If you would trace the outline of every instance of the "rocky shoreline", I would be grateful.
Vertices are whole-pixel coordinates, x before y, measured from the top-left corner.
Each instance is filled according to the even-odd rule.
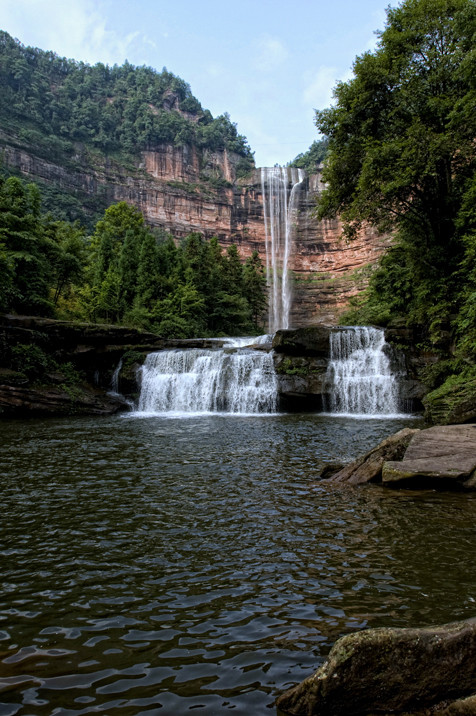
[[[330,475],[328,470],[322,475],[323,479],[336,483],[352,485],[360,485],[368,483],[379,483],[386,487],[404,487],[415,488],[472,490],[476,488],[476,424],[435,426],[424,429],[403,429],[387,438],[364,455],[339,469],[334,469]]]
[[[397,714],[408,716],[467,716],[476,714],[476,620],[468,620],[439,626],[422,628],[379,628],[366,630],[342,637],[334,645],[326,662],[312,675],[277,699],[278,714],[293,716],[368,716]]]

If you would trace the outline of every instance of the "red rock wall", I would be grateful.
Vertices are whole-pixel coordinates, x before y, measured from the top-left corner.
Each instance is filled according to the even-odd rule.
[[[14,167],[27,177],[54,184],[66,192],[82,192],[94,194],[101,190],[110,203],[124,200],[140,208],[149,224],[164,228],[178,238],[196,230],[208,237],[216,235],[223,247],[235,242],[244,260],[256,249],[265,262],[266,248],[260,170],[255,170],[249,179],[235,181],[235,167],[238,157],[225,151],[200,153],[196,148],[165,146],[143,153],[142,161],[133,171],[105,158],[103,162],[91,162],[87,155],[75,157],[76,163],[66,167],[38,156],[32,146],[20,146],[19,140],[0,132],[4,164]],[[318,174],[306,179],[306,190],[301,192],[295,237],[290,267],[293,273],[293,299],[291,322],[292,327],[335,322],[350,298],[365,286],[369,269],[389,244],[389,237],[379,237],[373,229],[362,231],[358,238],[350,243],[341,238],[339,221],[317,222],[313,214],[317,194],[322,187]],[[206,176],[220,179],[222,186],[217,187],[207,181]]]

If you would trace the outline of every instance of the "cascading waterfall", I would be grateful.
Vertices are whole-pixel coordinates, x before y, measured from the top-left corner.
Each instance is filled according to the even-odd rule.
[[[219,412],[241,414],[272,413],[277,410],[277,382],[272,355],[262,350],[258,351],[248,347],[254,339],[228,339],[224,347],[216,350],[196,349],[162,351],[148,356],[142,368],[140,397],[137,411],[145,413],[186,413]]]
[[[333,331],[330,335],[330,358],[325,381],[329,398],[327,408],[330,413],[366,416],[388,416],[398,414],[398,386],[397,377],[392,373],[389,359],[383,349],[385,345],[384,331],[373,327],[348,327]]]
[[[305,171],[301,169],[281,167],[261,168],[261,180],[266,241],[266,267],[268,284],[269,304],[269,317],[268,328],[272,333],[281,328],[288,328],[291,303],[291,289],[288,270],[288,264],[291,252],[294,230],[296,224],[299,193],[302,183],[305,178]]]

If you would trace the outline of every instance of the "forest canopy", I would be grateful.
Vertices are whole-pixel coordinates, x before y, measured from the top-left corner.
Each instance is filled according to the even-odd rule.
[[[226,149],[244,157],[250,167],[254,165],[252,153],[246,138],[238,133],[237,128],[226,113],[214,119],[193,95],[188,84],[165,68],[160,73],[147,66],[137,67],[127,62],[120,66],[110,66],[99,63],[92,65],[60,57],[54,53],[26,46],[0,30],[0,116],[3,126],[21,130],[24,139],[33,143],[49,143],[51,150],[65,154],[73,152],[73,142],[80,142],[106,153],[135,153],[160,143],[189,144],[213,150]]]
[[[327,155],[328,149],[328,140],[325,136],[323,139],[314,141],[306,152],[297,155],[293,161],[289,163],[289,166],[304,169],[310,174],[314,173],[318,170],[319,165],[323,163]]]
[[[179,244],[166,231],[149,229],[138,210],[124,202],[110,206],[96,226],[91,238],[78,223],[71,224],[41,213],[41,196],[37,186],[15,177],[0,178],[0,311],[122,324],[152,330],[165,337],[182,337],[233,335],[260,332],[266,303],[266,281],[262,264],[256,251],[242,264],[234,243],[224,251],[215,237],[207,241],[199,233],[192,233]]]

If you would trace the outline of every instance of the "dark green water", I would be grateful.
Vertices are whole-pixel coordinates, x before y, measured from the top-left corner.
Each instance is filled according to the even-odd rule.
[[[1,423],[1,485],[0,554],[2,573],[0,612],[0,714],[139,714],[232,713],[251,715],[273,714],[275,695],[314,671],[339,635],[365,627],[387,625],[426,625],[475,615],[476,497],[472,495],[385,491],[378,487],[346,488],[314,483],[323,462],[354,457],[403,424],[397,421],[357,421],[310,416],[232,417],[79,419]]]

